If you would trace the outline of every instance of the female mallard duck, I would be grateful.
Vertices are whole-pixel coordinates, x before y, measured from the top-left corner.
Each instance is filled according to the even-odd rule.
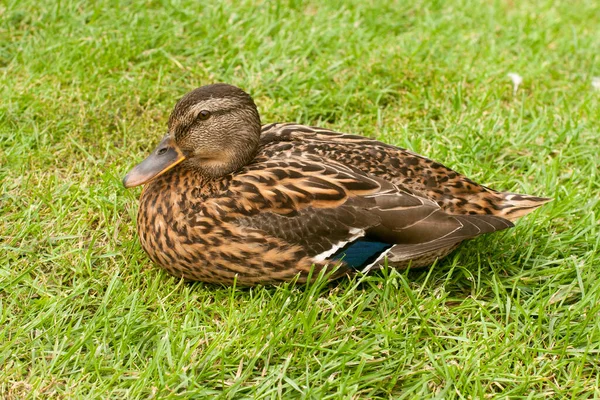
[[[438,163],[406,150],[365,137],[295,124],[270,124],[261,127],[260,117],[253,99],[239,88],[225,84],[214,84],[198,88],[187,94],[177,103],[169,119],[167,134],[152,154],[129,172],[123,181],[126,188],[146,184],[140,200],[138,227],[141,244],[152,260],[177,277],[213,283],[263,284],[294,280],[306,282],[312,267],[317,272],[327,265],[341,265],[332,278],[353,271],[366,271],[387,257],[389,265],[422,267],[449,253],[462,241],[487,233],[512,227],[511,221],[532,211],[550,199],[496,191],[480,185]]]

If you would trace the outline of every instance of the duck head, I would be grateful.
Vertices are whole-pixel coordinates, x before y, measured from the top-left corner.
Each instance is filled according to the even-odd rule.
[[[226,84],[214,84],[198,88],[188,93],[177,102],[168,122],[168,133],[150,155],[127,174],[123,180],[123,185],[128,188],[145,184],[178,164],[183,169],[193,170],[208,178],[215,179],[236,171],[251,161],[258,150],[261,126],[259,113],[252,98],[242,90],[234,86]]]

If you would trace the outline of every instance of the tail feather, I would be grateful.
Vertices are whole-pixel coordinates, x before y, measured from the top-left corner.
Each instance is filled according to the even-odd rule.
[[[495,215],[502,217],[511,221],[514,221],[519,218],[528,214],[544,204],[553,200],[552,198],[547,198],[514,193],[504,192],[499,194],[501,197],[501,208]]]

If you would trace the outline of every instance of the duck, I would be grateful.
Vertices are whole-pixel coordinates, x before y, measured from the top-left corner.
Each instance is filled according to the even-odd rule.
[[[272,123],[263,125],[255,102],[249,94],[234,85],[218,83],[197,88],[186,94],[177,102],[168,120],[168,130],[154,151],[123,178],[125,188],[144,185],[139,202],[137,229],[141,245],[152,261],[177,278],[216,284],[252,286],[289,282],[306,283],[325,271],[329,280],[359,272],[365,273],[385,265],[395,268],[416,268],[428,266],[449,254],[463,241],[512,227],[515,220],[531,212],[552,199],[528,195],[497,191],[479,184],[437,162],[405,149],[363,136],[293,123]]]

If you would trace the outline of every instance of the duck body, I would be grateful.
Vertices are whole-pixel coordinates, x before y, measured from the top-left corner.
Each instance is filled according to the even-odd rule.
[[[499,192],[480,185],[438,163],[404,149],[364,137],[296,124],[271,124],[262,126],[256,133],[254,148],[234,169],[212,167],[230,165],[229,144],[225,140],[221,147],[205,152],[196,149],[205,146],[196,138],[190,146],[177,133],[189,128],[191,118],[178,120],[172,116],[166,140],[174,162],[154,167],[154,161],[125,178],[126,187],[130,181],[147,183],[140,200],[138,230],[142,246],[153,261],[175,276],[204,282],[248,285],[277,283],[294,280],[305,282],[323,267],[339,265],[333,278],[356,271],[366,271],[388,260],[390,265],[399,267],[428,265],[452,251],[464,240],[513,226],[511,221],[533,210],[549,199]],[[200,101],[198,108],[213,108],[211,114],[240,102],[243,110],[247,100],[234,86],[223,85],[215,96],[213,86],[197,89],[196,99],[182,98],[173,114],[184,115]],[[222,155],[214,159],[207,155],[220,151]],[[207,132],[197,136],[204,140]]]

